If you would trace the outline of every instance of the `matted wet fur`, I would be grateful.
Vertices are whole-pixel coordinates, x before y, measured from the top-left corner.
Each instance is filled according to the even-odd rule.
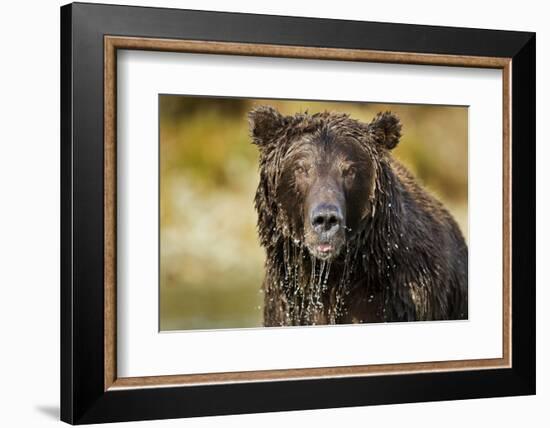
[[[284,116],[271,107],[255,108],[249,115],[252,137],[260,152],[260,180],[255,198],[260,240],[266,251],[264,286],[264,326],[332,324],[395,321],[467,319],[467,247],[457,224],[443,205],[419,186],[415,179],[390,153],[401,137],[401,123],[393,113],[380,113],[368,124],[357,121],[345,114],[330,112]]]

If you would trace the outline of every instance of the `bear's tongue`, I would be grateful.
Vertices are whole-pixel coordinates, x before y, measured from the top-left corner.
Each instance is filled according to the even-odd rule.
[[[322,253],[326,253],[331,251],[332,249],[332,245],[330,244],[319,244],[317,247],[318,251]]]

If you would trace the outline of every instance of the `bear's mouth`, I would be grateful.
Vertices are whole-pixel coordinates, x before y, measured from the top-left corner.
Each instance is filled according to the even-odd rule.
[[[322,242],[309,247],[310,253],[316,258],[324,261],[335,258],[339,254],[340,246],[333,242]]]

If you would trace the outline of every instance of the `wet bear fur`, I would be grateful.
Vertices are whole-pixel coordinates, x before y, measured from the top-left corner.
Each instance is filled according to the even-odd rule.
[[[255,197],[260,241],[266,252],[265,277],[262,288],[264,295],[264,326],[273,326],[467,319],[468,254],[467,246],[456,222],[446,208],[423,188],[408,170],[392,156],[391,151],[400,141],[402,126],[397,116],[390,112],[380,113],[369,123],[362,123],[342,113],[326,112],[313,114],[301,113],[286,117],[267,105],[251,110],[249,117],[252,139],[259,149],[259,182]],[[308,185],[299,185],[297,178],[310,173],[317,168],[315,180],[328,180],[323,172],[339,162],[354,165],[353,179],[360,183],[342,188],[346,227],[340,251],[328,260],[319,259],[307,244],[305,203],[314,196],[308,194]],[[334,180],[346,183],[347,177],[339,178],[337,170],[332,173]],[[297,165],[297,158],[302,162],[306,159],[308,171]]]

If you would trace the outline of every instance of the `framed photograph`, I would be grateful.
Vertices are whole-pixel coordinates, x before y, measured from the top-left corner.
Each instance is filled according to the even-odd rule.
[[[75,3],[61,7],[61,245],[61,419],[75,424],[535,394],[535,37],[533,33]]]

